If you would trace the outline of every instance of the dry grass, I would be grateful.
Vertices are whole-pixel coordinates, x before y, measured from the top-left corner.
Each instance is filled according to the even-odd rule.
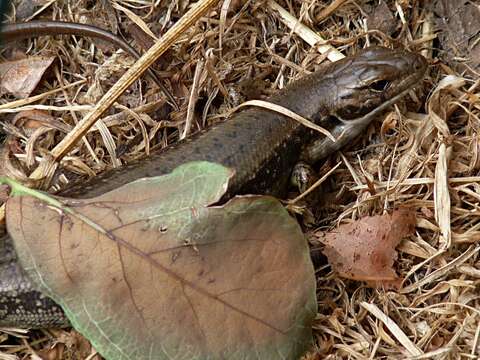
[[[384,212],[400,205],[409,206],[417,215],[417,234],[401,242],[396,268],[404,287],[398,292],[368,289],[360,283],[338,278],[326,264],[317,270],[319,311],[315,325],[316,346],[305,359],[406,359],[466,359],[479,357],[480,313],[479,299],[480,181],[479,109],[478,81],[458,78],[454,70],[435,57],[430,11],[414,0],[386,1],[392,13],[393,38],[377,30],[370,29],[366,21],[367,1],[335,1],[329,7],[321,1],[278,2],[293,19],[301,22],[291,30],[284,22],[286,16],[278,14],[278,5],[272,1],[255,2],[231,0],[214,7],[193,26],[176,37],[175,44],[160,60],[160,74],[178,100],[181,108],[169,118],[166,106],[152,81],[144,76],[142,87],[137,81],[117,101],[124,106],[114,106],[61,163],[60,172],[47,172],[51,189],[65,184],[65,175],[96,173],[141,156],[154,147],[164,146],[221,118],[233,107],[258,95],[266,84],[266,92],[280,87],[329,61],[338,52],[348,55],[365,46],[379,44],[421,51],[431,63],[427,78],[414,95],[372,124],[363,138],[352,148],[330,158],[325,169],[341,164],[329,177],[329,197],[334,199],[334,206],[324,207],[322,222],[308,233],[313,248],[320,247],[319,238],[340,223]],[[85,116],[85,108],[90,109],[131,65],[133,59],[104,45],[94,46],[88,39],[65,37],[35,39],[28,48],[28,55],[54,53],[59,59],[50,78],[42,84],[32,106],[48,105],[52,114],[70,129]],[[119,28],[123,34],[132,22],[160,35],[184,14],[187,2],[163,2],[155,9],[147,2],[123,0],[104,7],[97,1],[92,9],[82,0],[72,9],[64,1],[49,2],[34,18],[92,22],[104,28]],[[5,172],[11,176],[26,180],[40,161],[66,134],[54,126],[25,130],[15,126],[9,126],[8,156],[4,156]],[[34,359],[34,349],[45,349],[56,340],[66,342],[76,336],[63,332],[36,332],[7,351]],[[15,103],[3,97],[0,108],[5,120],[12,109],[19,113],[29,102]],[[318,34],[336,49],[316,43]],[[3,344],[13,344],[11,336],[5,336]],[[78,353],[72,358],[86,358]]]

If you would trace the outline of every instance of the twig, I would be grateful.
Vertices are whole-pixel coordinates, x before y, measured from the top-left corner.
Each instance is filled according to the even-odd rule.
[[[30,104],[36,102],[45,98],[50,95],[63,91],[76,86],[81,85],[87,82],[86,78],[64,86],[62,86],[57,88],[40,94],[23,99],[16,100],[0,105],[0,111],[7,109],[13,109],[20,106]]]
[[[192,87],[191,88],[189,100],[187,110],[187,115],[183,131],[180,137],[181,140],[185,138],[188,134],[190,130],[194,115],[194,110],[198,99],[198,95],[201,75],[202,75],[204,66],[204,62],[201,60],[197,62],[195,70]]]

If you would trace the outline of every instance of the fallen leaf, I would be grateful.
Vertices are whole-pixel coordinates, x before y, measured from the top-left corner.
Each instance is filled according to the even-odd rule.
[[[391,214],[380,215],[362,218],[352,223],[341,225],[338,229],[327,234],[323,241],[326,246],[324,252],[333,268],[340,276],[351,279],[363,281],[377,281],[390,286],[399,280],[392,266],[396,256],[395,248],[403,238],[413,233],[415,224],[415,216],[414,212],[402,209],[395,211]]]
[[[7,201],[7,224],[23,267],[44,292],[62,306],[75,328],[91,340],[95,348],[107,359],[296,359],[308,349],[312,340],[311,324],[316,314],[315,278],[307,243],[298,224],[274,197],[246,196],[233,199],[223,206],[212,206],[225,192],[231,172],[219,165],[203,162],[182,165],[169,175],[139,180],[98,197],[84,200],[59,200],[44,194],[16,196]],[[19,194],[13,185],[13,193]]]
[[[29,96],[37,86],[46,71],[54,61],[56,57],[45,57],[36,56],[25,59],[0,63],[0,93],[10,93],[19,98],[25,98]]]

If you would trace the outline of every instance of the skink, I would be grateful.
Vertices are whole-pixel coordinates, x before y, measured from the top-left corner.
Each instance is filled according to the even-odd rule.
[[[296,162],[302,158],[302,148],[314,138],[315,133],[297,122],[278,113],[258,108],[250,108],[236,114],[228,120],[206,131],[197,133],[190,138],[153,154],[149,157],[96,177],[86,184],[79,185],[62,192],[63,196],[88,198],[101,194],[142,177],[157,176],[167,173],[179,165],[193,160],[205,160],[222,164],[233,169],[235,174],[230,183],[227,196],[249,193],[281,195],[285,192],[291,170]],[[322,70],[293,83],[269,99],[269,101],[283,106],[323,126],[334,124],[333,131],[339,126],[344,130],[343,137],[337,145],[327,140],[320,152],[324,156],[350,140],[373,119],[375,115],[396,101],[421,80],[426,70],[426,61],[422,56],[407,52],[377,47],[364,50],[353,56],[329,65]],[[28,279],[16,259],[11,240],[8,236],[3,239],[3,250],[0,254],[0,326],[44,327],[66,324],[66,319],[58,306],[35,290],[35,286]]]

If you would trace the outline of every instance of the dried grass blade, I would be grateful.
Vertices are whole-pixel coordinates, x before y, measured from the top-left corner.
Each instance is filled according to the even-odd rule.
[[[449,249],[451,245],[451,203],[448,185],[448,151],[446,146],[443,142],[440,146],[439,151],[438,160],[435,169],[434,195],[435,213],[435,218],[440,228],[442,237],[441,241],[443,248]]]
[[[467,250],[444,266],[434,271],[420,280],[400,290],[400,293],[405,294],[413,291],[443,276],[448,273],[451,273],[452,269],[455,268],[464,263],[474,255],[478,253],[480,249],[480,246],[475,246],[471,245]]]
[[[376,305],[365,302],[361,302],[361,306],[364,308],[384,324],[395,337],[404,347],[411,355],[415,356],[419,356],[423,354],[423,353],[406,335],[394,321],[379,309]]]
[[[328,137],[331,141],[336,142],[335,138],[327,129],[323,128],[290,110],[282,106],[272,103],[266,101],[258,100],[251,100],[247,101],[232,109],[230,113],[231,114],[241,108],[247,106],[255,106],[259,107],[280,113],[297,121],[303,125],[307,127],[317,131]]]

